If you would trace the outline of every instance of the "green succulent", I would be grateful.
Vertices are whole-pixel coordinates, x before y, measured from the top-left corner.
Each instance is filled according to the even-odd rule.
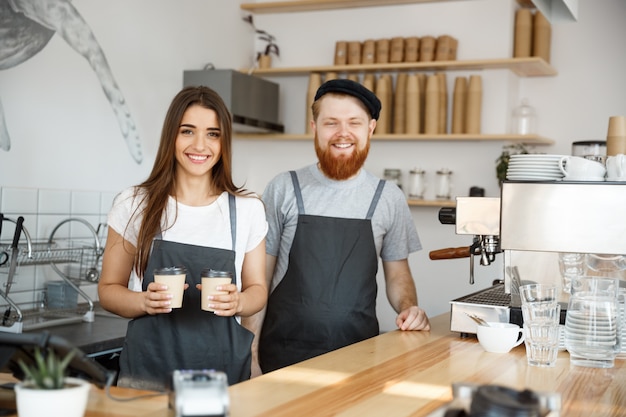
[[[39,348],[35,348],[34,355],[35,363],[27,366],[21,359],[17,362],[24,373],[26,380],[34,384],[35,388],[48,390],[61,389],[65,387],[65,378],[67,375],[67,368],[76,351],[72,350],[63,358],[59,358],[55,353],[53,349],[48,348],[45,355]]]

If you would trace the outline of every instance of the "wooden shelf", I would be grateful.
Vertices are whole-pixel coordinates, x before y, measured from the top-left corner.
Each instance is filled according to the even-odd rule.
[[[244,3],[240,5],[240,9],[253,13],[261,14],[264,13],[286,13],[312,11],[340,9],[366,7],[424,3],[433,2],[450,1],[452,0],[297,0],[295,1],[279,1],[256,3]]]
[[[241,9],[249,12],[258,14],[269,13],[286,13],[340,9],[383,6],[411,4],[438,2],[450,1],[452,0],[298,0],[294,1],[277,1],[257,3],[244,3],[240,5]],[[525,7],[534,7],[533,0],[517,0],[518,4]]]
[[[283,76],[300,75],[311,73],[322,73],[333,72],[342,73],[373,72],[418,71],[438,71],[508,69],[522,77],[551,76],[557,75],[556,69],[539,57],[528,57],[524,58],[512,58],[454,61],[440,61],[403,63],[346,65],[311,66],[305,67],[278,67],[262,69],[244,69],[240,71],[261,76]]]
[[[551,145],[555,142],[550,139],[536,135],[489,134],[438,134],[434,135],[418,134],[375,134],[371,139],[377,141],[425,141],[440,142],[489,141],[500,142],[504,141],[517,142],[532,145]],[[312,140],[313,138],[312,134],[291,134],[269,133],[254,133],[236,132],[232,135],[237,139],[264,140],[285,140],[289,141]]]
[[[408,199],[407,201],[409,206],[424,207],[456,207],[456,200],[428,200]]]

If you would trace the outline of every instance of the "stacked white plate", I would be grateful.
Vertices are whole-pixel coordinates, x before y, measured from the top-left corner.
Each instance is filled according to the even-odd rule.
[[[507,171],[507,180],[535,181],[554,181],[561,180],[564,175],[559,167],[560,159],[565,155],[529,154],[519,154],[515,155],[511,155]]]

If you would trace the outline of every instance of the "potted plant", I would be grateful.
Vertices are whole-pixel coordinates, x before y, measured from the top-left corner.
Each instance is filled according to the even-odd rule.
[[[83,417],[86,409],[90,384],[84,380],[67,376],[67,368],[76,351],[71,351],[63,358],[59,358],[52,349],[48,348],[45,352],[37,347],[34,352],[34,363],[27,365],[21,359],[18,363],[24,374],[24,381],[15,385],[17,410],[20,417]]]
[[[250,24],[258,35],[258,39],[262,41],[266,42],[266,44],[262,51],[257,52],[255,60],[256,64],[259,68],[267,68],[271,67],[271,55],[273,54],[279,57],[279,48],[275,41],[275,37],[267,32],[263,30],[258,29],[254,24],[252,15],[249,15],[243,18],[243,20]]]

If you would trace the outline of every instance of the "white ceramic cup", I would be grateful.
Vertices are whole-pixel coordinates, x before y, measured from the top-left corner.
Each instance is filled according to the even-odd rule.
[[[482,325],[477,325],[477,333],[478,341],[485,351],[495,353],[508,353],[512,348],[521,344],[524,340],[524,331],[516,324],[510,323],[488,322],[488,326]]]
[[[586,180],[596,179],[600,180],[604,178],[606,171],[606,169],[603,164],[583,157],[571,156],[563,156],[559,162],[559,167],[561,171],[566,179],[588,179]]]
[[[608,157],[606,161],[607,179],[617,181],[626,180],[626,155],[622,154],[618,154],[613,156]]]

